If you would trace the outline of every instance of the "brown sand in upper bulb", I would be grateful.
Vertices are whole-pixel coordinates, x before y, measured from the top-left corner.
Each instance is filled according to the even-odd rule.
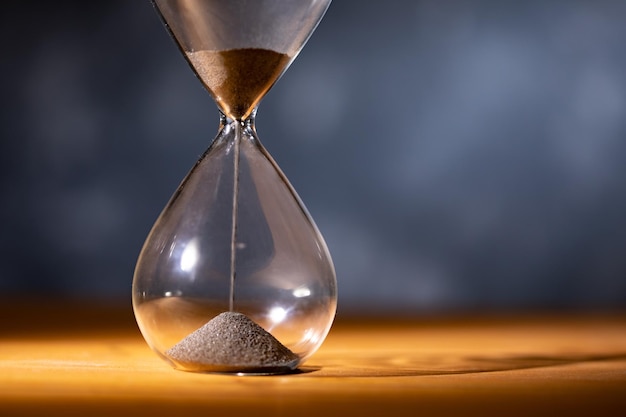
[[[270,50],[257,48],[244,48],[216,51],[203,50],[186,53],[189,60],[202,80],[226,115],[235,119],[242,119],[247,117],[263,96],[271,87],[278,78],[291,59],[288,55]]]
[[[253,372],[264,373],[283,372],[293,369],[299,361],[298,357],[269,333],[245,315],[237,312],[224,312],[217,316],[170,348],[165,354],[176,363],[186,370],[199,371],[228,372]]]

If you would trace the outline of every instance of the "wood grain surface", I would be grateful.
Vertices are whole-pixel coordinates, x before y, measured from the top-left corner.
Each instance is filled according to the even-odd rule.
[[[173,370],[147,347],[135,325],[130,307],[125,305],[79,305],[68,303],[48,305],[12,302],[0,306],[0,416],[37,415],[89,416],[98,415],[184,416],[195,415],[220,416],[426,416],[493,415],[512,416],[573,415],[626,416],[626,314],[517,315],[508,317],[482,316],[448,318],[434,317],[338,318],[323,347],[294,374],[278,376],[239,376],[190,373]]]

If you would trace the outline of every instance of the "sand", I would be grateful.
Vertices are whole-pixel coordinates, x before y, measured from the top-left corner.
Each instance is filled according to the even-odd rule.
[[[237,119],[245,119],[279,77],[291,59],[288,55],[266,49],[252,48],[244,48],[216,51],[203,50],[185,53],[192,64],[199,76],[227,116]]]
[[[299,357],[281,343],[273,336],[245,315],[237,312],[223,312],[192,333],[164,353],[180,367],[186,370],[216,372],[269,373],[275,373],[286,372],[295,368],[299,361]]]

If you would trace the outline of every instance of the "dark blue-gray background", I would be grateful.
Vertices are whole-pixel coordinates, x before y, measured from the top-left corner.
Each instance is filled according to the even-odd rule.
[[[380,1],[336,0],[298,59],[262,103],[256,120],[260,137],[299,192],[325,236],[335,261],[339,281],[340,307],[425,312],[461,309],[621,308],[626,307],[626,1]],[[0,196],[0,295],[129,298],[135,260],[152,223],[180,181],[215,135],[218,121],[215,106],[192,73],[147,1],[31,1],[3,3],[1,34]]]

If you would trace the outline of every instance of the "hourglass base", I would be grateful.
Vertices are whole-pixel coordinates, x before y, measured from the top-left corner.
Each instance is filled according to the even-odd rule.
[[[292,366],[270,367],[264,367],[260,368],[254,367],[250,368],[244,367],[212,367],[208,368],[183,365],[179,363],[173,363],[173,367],[177,370],[181,371],[198,373],[243,376],[261,376],[282,375],[298,373],[297,364],[298,366],[299,361]]]
[[[226,366],[222,365],[202,364],[191,362],[176,361],[170,358],[166,358],[175,370],[198,373],[217,374],[244,376],[283,375],[298,372],[297,367],[300,363],[300,359],[296,359],[290,363],[286,363],[278,366],[263,366],[241,365]]]

